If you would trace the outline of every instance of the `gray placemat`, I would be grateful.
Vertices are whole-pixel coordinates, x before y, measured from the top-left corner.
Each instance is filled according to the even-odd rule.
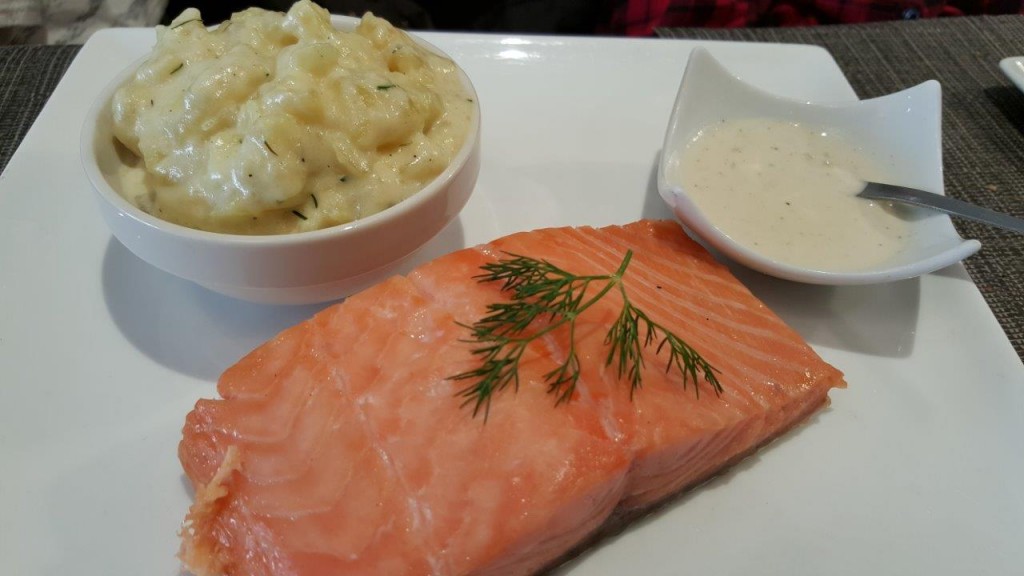
[[[63,46],[59,47],[33,45],[29,46],[0,46],[0,173],[5,168],[12,155],[29,129],[78,51],[81,46]],[[72,137],[78,137],[76,126]]]
[[[943,150],[947,194],[1024,218],[1024,95],[1005,78],[997,66],[1001,58],[1024,54],[1024,15],[891,22],[855,25],[765,29],[658,29],[658,36],[673,38],[811,44],[822,46],[830,52],[861,99],[875,97],[936,78],[943,86]],[[955,221],[962,236],[981,240],[983,249],[964,263],[1019,355],[1024,359],[1024,237],[966,221]]]

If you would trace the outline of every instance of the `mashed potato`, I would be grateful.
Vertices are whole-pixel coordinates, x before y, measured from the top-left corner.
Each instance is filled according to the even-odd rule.
[[[130,154],[122,183],[125,197],[142,209],[162,219],[197,229],[242,234],[279,234],[325,228],[368,216],[398,203],[444,171],[465,140],[475,107],[455,64],[422,48],[386,21],[367,13],[352,33],[335,30],[326,11],[307,0],[301,0],[285,14],[250,8],[209,32],[195,9],[186,10],[169,27],[160,27],[154,52],[116,93],[113,102],[114,136]]]

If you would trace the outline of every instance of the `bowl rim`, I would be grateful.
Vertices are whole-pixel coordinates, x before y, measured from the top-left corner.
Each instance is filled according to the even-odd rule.
[[[200,241],[226,246],[284,246],[332,240],[370,230],[384,225],[395,216],[414,210],[448,187],[470,160],[477,148],[481,127],[481,108],[477,91],[469,76],[454,58],[441,49],[412,32],[401,30],[416,43],[427,50],[454,63],[460,79],[473,102],[472,113],[463,143],[456,154],[442,172],[407,198],[379,212],[346,223],[315,230],[278,234],[249,235],[202,230],[163,220],[140,209],[118,193],[103,174],[96,159],[96,135],[115,92],[150,57],[148,53],[132,62],[111,79],[96,96],[87,113],[79,135],[80,160],[92,187],[104,201],[112,205],[117,211],[149,229],[154,229],[186,241]],[[362,19],[349,16],[331,15],[331,22],[337,30],[347,31],[354,29]]]
[[[750,84],[733,74],[703,46],[697,46],[691,53],[673,107],[659,156],[657,170],[657,187],[662,198],[672,210],[676,218],[711,246],[737,262],[760,272],[783,279],[813,284],[834,285],[869,284],[911,278],[954,264],[976,252],[981,246],[979,241],[961,237],[948,215],[937,213],[932,217],[942,219],[950,232],[949,239],[958,238],[959,242],[947,248],[908,262],[894,263],[861,270],[824,270],[790,264],[755,251],[736,241],[712,222],[678,183],[669,183],[667,152],[676,149],[685,134],[679,134],[682,103],[688,88],[694,82],[693,69],[704,70],[703,78],[714,76],[717,81],[745,91],[752,97],[797,109],[844,110],[876,106],[917,94],[930,100],[937,111],[934,128],[938,136],[935,153],[938,157],[938,180],[942,183],[941,116],[941,87],[937,81],[929,80],[901,91],[865,100],[820,103],[777,95]],[[944,195],[944,189],[935,191]]]

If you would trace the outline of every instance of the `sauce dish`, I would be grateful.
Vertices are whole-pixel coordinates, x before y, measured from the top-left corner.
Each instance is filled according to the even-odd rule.
[[[722,220],[721,213],[701,208],[693,189],[687,188],[686,173],[690,166],[682,162],[689,146],[715,127],[726,122],[769,121],[802,127],[819,134],[839,137],[858,154],[871,158],[888,183],[908,186],[935,193],[943,194],[941,146],[941,96],[939,84],[933,80],[900,92],[873,99],[849,102],[817,103],[779,97],[752,86],[734,76],[705,49],[698,47],[691,53],[670,119],[657,172],[658,190],[679,221],[693,234],[728,258],[763,273],[792,281],[833,285],[878,283],[914,277],[951,265],[979,250],[980,242],[961,238],[947,215],[920,208],[882,205],[871,208],[887,212],[909,230],[899,250],[868,264],[838,256],[827,261],[827,265],[796,264],[791,259],[766,253],[747,237],[737,234]],[[805,226],[799,220],[786,220],[772,226],[781,227]],[[783,166],[798,175],[806,168],[797,162]],[[832,216],[853,218],[853,211]],[[811,213],[811,220],[829,215]]]

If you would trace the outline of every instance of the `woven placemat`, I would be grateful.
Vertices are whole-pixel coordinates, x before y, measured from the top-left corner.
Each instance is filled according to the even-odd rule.
[[[0,137],[0,173],[4,169],[13,154],[79,50],[81,46],[60,46],[24,45],[20,46],[0,46]]]
[[[820,27],[759,29],[657,29],[658,36],[671,38],[812,44],[827,48],[861,99],[881,96],[933,78],[941,83],[943,94],[943,146],[946,194],[1024,218],[1024,95],[1007,80],[997,66],[1002,58],[1024,54],[1024,15],[972,17]],[[1007,334],[1017,353],[1024,359],[1024,237],[960,219],[954,223],[964,237],[980,239],[983,249],[964,264]]]

